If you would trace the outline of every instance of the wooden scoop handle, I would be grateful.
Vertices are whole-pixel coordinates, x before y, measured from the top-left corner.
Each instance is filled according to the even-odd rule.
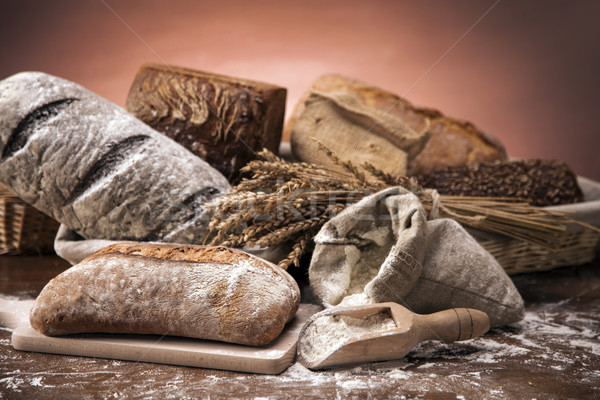
[[[480,336],[487,332],[490,327],[489,319],[486,313],[478,310],[467,308],[454,308],[426,315],[419,315],[418,318],[419,331],[421,336],[421,340],[440,340],[445,342],[449,342],[465,340]]]

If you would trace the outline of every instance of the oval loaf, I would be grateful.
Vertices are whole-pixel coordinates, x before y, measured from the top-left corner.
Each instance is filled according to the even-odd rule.
[[[0,81],[0,181],[8,186],[22,199],[87,239],[154,241],[178,243],[202,243],[208,231],[209,214],[204,207],[205,202],[229,191],[230,185],[220,173],[180,145],[141,122],[122,108],[72,82],[39,72],[23,72]]]
[[[282,331],[286,323],[293,318],[299,306],[300,294],[298,285],[289,274],[270,263],[242,251],[218,246],[192,246],[188,245],[120,243],[100,250],[51,280],[41,292],[30,312],[30,324],[37,330],[46,335],[56,335],[89,332],[127,333],[170,335],[215,340],[255,346],[263,345],[275,339]]]

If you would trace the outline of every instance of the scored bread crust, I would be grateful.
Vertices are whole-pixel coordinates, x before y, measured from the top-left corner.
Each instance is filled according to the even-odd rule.
[[[122,108],[72,82],[39,72],[23,72],[0,81],[0,182],[11,188],[21,199],[63,224],[86,239],[157,241],[175,243],[202,243],[207,236],[211,212],[204,207],[205,203],[229,191],[231,186],[218,171],[180,145],[141,122]]]
[[[39,295],[30,313],[30,324],[37,330],[46,335],[58,335],[89,332],[152,334],[182,336],[257,346],[263,345],[278,337],[287,322],[293,318],[299,306],[300,296],[298,285],[291,276],[273,264],[239,250],[216,246],[206,246],[136,243],[119,243],[100,250],[51,280]]]

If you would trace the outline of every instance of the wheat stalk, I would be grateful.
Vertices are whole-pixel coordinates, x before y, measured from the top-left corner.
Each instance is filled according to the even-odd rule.
[[[306,252],[309,243],[316,232],[310,231],[298,238],[291,251],[286,258],[278,263],[278,266],[285,270],[291,265],[299,266],[301,256]]]
[[[554,247],[566,229],[566,224],[574,222],[566,217],[564,213],[542,209],[510,198],[498,198],[437,195],[434,191],[421,188],[413,177],[395,177],[367,163],[359,166],[340,159],[320,142],[318,147],[341,169],[330,169],[307,163],[289,163],[265,149],[260,154],[261,160],[252,161],[243,168],[243,172],[252,176],[241,181],[230,193],[215,200],[206,206],[214,213],[209,226],[213,238],[211,243],[235,246],[272,246],[285,243],[294,243],[292,250],[278,265],[286,270],[291,265],[298,265],[300,258],[310,247],[312,238],[327,221],[350,205],[373,193],[394,186],[401,186],[417,195],[429,215],[453,219],[465,226],[489,232],[498,233],[509,237],[547,247]]]

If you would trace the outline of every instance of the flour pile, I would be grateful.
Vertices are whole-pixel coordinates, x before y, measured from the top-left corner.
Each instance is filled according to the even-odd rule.
[[[303,356],[306,362],[311,363],[318,361],[330,355],[345,344],[364,335],[372,333],[385,332],[396,328],[396,325],[389,313],[382,312],[367,317],[363,319],[337,315],[325,315],[319,316],[306,326],[302,340],[299,343],[299,351]]]

